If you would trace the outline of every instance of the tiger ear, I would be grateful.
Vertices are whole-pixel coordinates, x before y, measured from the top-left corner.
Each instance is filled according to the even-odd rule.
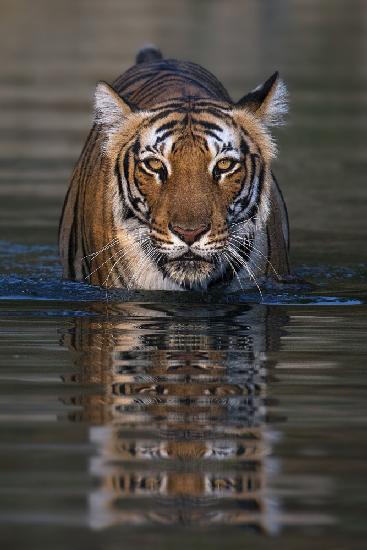
[[[265,83],[259,86],[242,98],[237,104],[237,106],[251,112],[266,124],[271,125],[280,125],[284,124],[284,116],[288,111],[288,107],[287,98],[288,94],[287,89],[284,83],[279,77],[279,73],[275,72]]]
[[[95,121],[100,124],[107,127],[112,128],[120,125],[122,120],[132,113],[132,109],[130,105],[114,91],[114,89],[105,82],[101,81],[96,85],[95,98]]]

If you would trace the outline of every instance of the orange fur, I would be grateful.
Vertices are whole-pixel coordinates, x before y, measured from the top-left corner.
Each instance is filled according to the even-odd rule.
[[[267,126],[284,112],[284,87],[276,75],[237,104],[232,102],[222,85],[209,73],[197,65],[169,60],[154,60],[135,65],[115,82],[112,88],[102,82],[97,86],[95,123],[74,172],[64,207],[60,228],[60,251],[65,277],[82,280],[101,286],[177,290],[188,288],[204,288],[223,284],[232,289],[272,273],[279,277],[288,273],[288,231],[285,206],[278,187],[271,173],[271,162],[276,154],[276,148]],[[220,172],[218,161],[227,158],[230,168]],[[157,167],[156,171],[148,166],[150,158]]]

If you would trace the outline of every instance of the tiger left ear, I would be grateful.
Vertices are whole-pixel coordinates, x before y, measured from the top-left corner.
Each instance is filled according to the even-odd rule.
[[[120,125],[123,119],[132,113],[132,108],[127,102],[116,93],[114,89],[105,82],[101,81],[97,84],[95,95],[95,121],[100,124],[109,128],[112,128]]]
[[[275,72],[265,83],[259,86],[245,96],[237,103],[237,107],[242,108],[249,111],[262,120],[265,124],[272,125],[282,125],[284,122],[284,116],[288,111],[287,94],[287,89],[284,83],[279,77],[279,73]]]

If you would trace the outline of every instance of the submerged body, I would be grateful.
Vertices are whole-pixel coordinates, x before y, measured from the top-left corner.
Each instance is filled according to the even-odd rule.
[[[235,104],[217,79],[202,68],[192,63],[161,59],[158,50],[146,49],[137,56],[138,63],[115,81],[112,88],[103,82],[97,86],[95,122],[74,172],[62,214],[59,243],[65,277],[107,287],[166,290],[201,289],[223,285],[233,291],[267,276],[281,278],[288,273],[288,226],[286,209],[280,191],[271,171],[271,162],[275,155],[275,146],[268,130],[269,125],[279,123],[284,112],[285,89],[277,74]]]

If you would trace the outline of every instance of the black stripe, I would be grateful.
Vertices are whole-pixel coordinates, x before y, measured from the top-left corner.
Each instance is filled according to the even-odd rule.
[[[159,73],[155,78],[150,80],[144,84],[144,86],[135,92],[134,91],[134,96],[139,103],[145,100],[153,97],[157,95],[157,93],[163,90],[173,84],[177,84],[178,86],[182,86],[184,80],[178,75],[174,75],[167,73]]]
[[[84,166],[89,144],[96,129],[94,125],[90,131],[87,139],[79,158],[73,174],[72,180],[70,184],[64,201],[59,223],[58,232],[58,240],[60,236],[61,227],[65,213],[66,208],[68,204],[71,190],[73,186],[73,181],[75,176],[75,172],[80,162],[82,167]],[[78,172],[81,173],[81,169],[78,169]],[[94,146],[95,138],[92,145]],[[74,211],[75,213],[75,208]]]
[[[148,145],[146,146],[145,147],[145,151],[148,151],[154,154],[154,153],[158,153],[158,150],[153,148],[153,146]]]
[[[253,154],[251,154],[250,157],[251,164],[251,168],[250,183],[252,184],[254,180],[256,173],[257,166],[256,161],[258,158],[258,156]]]
[[[70,278],[76,279],[76,275],[74,263],[75,257],[77,250],[77,237],[76,233],[77,229],[77,222],[78,210],[80,194],[80,188],[78,188],[76,199],[74,204],[73,219],[71,226],[69,237],[68,250],[68,264],[70,276]]]
[[[185,108],[186,102],[179,98],[172,98],[171,100],[162,102],[159,103],[155,106],[150,107],[148,111],[153,112],[171,109],[173,113],[176,109],[181,109],[188,110]]]
[[[67,191],[66,197],[65,197],[63,205],[62,210],[60,217],[58,229],[58,240],[60,240],[61,232],[61,228],[63,223],[63,219],[65,215],[66,208],[68,203],[72,187],[72,183],[71,183]]]
[[[197,78],[206,80],[206,82],[216,88],[219,86],[217,85],[222,86],[218,79],[208,71],[199,65],[193,63],[187,62],[181,62],[176,71],[185,76],[190,76],[194,75]]]
[[[135,156],[136,157],[137,157],[140,151],[140,140],[138,136],[137,138],[134,142],[133,147],[132,145],[132,150]]]
[[[131,148],[129,148],[126,152],[124,156],[123,163],[124,176],[126,181],[128,182],[129,180],[129,156]],[[119,162],[119,156],[117,159],[117,165]]]
[[[197,114],[210,114],[225,121],[233,123],[233,119],[227,114],[218,109],[209,107],[210,108],[198,108],[197,109],[195,105],[192,105],[192,112],[196,113]]]
[[[119,163],[119,157],[116,162],[114,172],[116,177],[118,181],[118,185],[119,193],[121,201],[123,201],[124,198],[123,193],[123,189],[122,185],[120,168]]]
[[[159,120],[172,114],[177,112],[184,113],[188,110],[187,109],[176,107],[172,107],[164,110],[154,116],[149,120],[149,124],[153,124]]]
[[[266,274],[269,275],[270,267],[269,258],[271,258],[272,250],[271,241],[269,231],[269,227],[268,225],[266,229],[267,239],[267,249],[268,247],[267,253],[267,257]]]
[[[220,93],[219,90],[211,90],[209,86],[211,85],[208,82],[205,84],[194,78],[190,77],[188,72],[187,77],[186,74],[184,79],[183,79],[185,84],[190,83],[204,90],[210,95],[214,92],[215,94],[216,95],[220,97]]]
[[[265,172],[263,167],[262,166],[260,171],[259,178],[259,184],[254,192],[256,191],[256,197],[253,202],[253,204],[247,214],[248,217],[251,218],[254,216],[258,207],[258,203],[261,196],[265,178]],[[252,196],[250,201],[251,203],[252,201]]]
[[[252,202],[252,196],[254,189],[254,181],[256,173],[256,160],[259,156],[255,154],[250,155],[251,164],[251,168],[250,177],[248,178],[246,173],[243,179],[240,189],[236,196],[237,198],[241,193],[247,180],[249,181],[249,190],[246,196],[236,202],[236,197],[232,204],[231,211],[233,211],[237,206],[241,207],[242,211],[245,211]]]
[[[218,141],[222,143],[223,143],[223,141],[218,135],[213,132],[209,130],[205,130],[203,133],[204,135],[213,137]]]
[[[257,164],[256,166],[256,161],[258,157],[255,153],[250,155],[251,167],[250,177],[249,180],[250,184],[249,191],[246,197],[244,197],[242,201],[242,205],[241,205],[244,210],[248,207],[252,200],[252,196],[254,191],[254,182],[256,174]],[[246,176],[245,179],[247,179]]]
[[[113,88],[120,93],[140,81],[156,75],[157,70],[150,70],[150,71],[145,68],[140,68],[140,70],[136,72],[129,77],[126,73],[120,76],[113,84]]]
[[[126,152],[124,156],[123,163],[124,176],[126,181],[126,185],[127,189],[128,199],[131,205],[131,208],[135,209],[139,212],[139,204],[143,204],[143,201],[138,197],[133,197],[131,193],[129,182],[129,159],[130,155],[133,151],[134,144]],[[118,177],[119,182],[119,186],[123,193],[123,189],[121,175],[119,167],[119,161],[120,157],[118,156],[115,167],[115,172]],[[139,186],[134,182],[137,187]]]
[[[240,165],[238,168],[233,171],[228,173],[229,176],[232,176],[236,174],[242,170],[242,166]],[[240,180],[235,180],[238,181]]]
[[[127,184],[127,188],[128,198],[132,207],[138,209],[137,207],[140,201],[132,196],[129,184],[129,158],[133,147],[130,147],[127,151],[124,156],[123,162],[124,176]],[[117,162],[118,164],[119,159],[118,157]],[[122,181],[121,184],[122,186]]]
[[[241,152],[245,158],[248,153],[249,153],[249,147],[246,141],[242,138],[241,140],[240,147]]]
[[[284,208],[286,219],[286,223],[288,231],[288,245],[287,249],[289,252],[290,246],[290,239],[289,220],[288,210],[287,208],[283,194],[280,188],[277,180],[273,172],[271,172],[272,177],[278,192],[279,193],[283,208]]]
[[[68,262],[69,278],[75,279],[76,275],[74,265],[74,258],[76,249],[75,246],[75,213],[74,215],[74,219],[71,226],[71,230],[69,235],[68,250]]]
[[[160,84],[150,81],[139,90],[135,92],[133,96],[135,101],[139,102],[143,102],[146,100],[152,99],[158,95],[162,91],[168,88],[173,84],[177,84],[177,86],[182,86],[183,82],[181,78],[177,78],[176,76],[172,76],[168,78],[167,77],[162,81],[161,77],[157,79]]]
[[[205,129],[217,131],[222,133],[223,131],[223,129],[221,127],[214,123],[203,120],[195,119],[196,118],[191,118],[191,120],[192,124],[200,126],[205,128]]]
[[[186,62],[179,62],[175,60],[161,60],[163,61],[149,63],[149,67],[142,65],[135,66],[117,79],[112,86],[121,93],[130,88],[132,95],[136,92],[137,84],[157,79],[163,79],[170,76],[174,76],[188,82],[196,80],[197,86],[205,89],[210,92],[210,96],[215,96],[229,103],[232,103],[228,93],[219,80],[211,73],[197,64]],[[134,86],[136,90],[131,90]],[[215,98],[211,97],[212,101]]]
[[[226,99],[230,101],[230,97],[224,87],[221,83],[215,76],[205,69],[199,65],[192,63],[189,62],[182,64],[179,68],[181,74],[189,79],[193,74],[199,81],[204,80],[206,84],[212,87],[215,94]]]
[[[171,76],[170,72],[165,71],[161,71],[159,72],[155,71],[151,76],[151,77],[146,79],[146,81],[142,87],[134,92],[138,97],[139,93],[140,92],[144,92],[149,90],[153,88],[156,84],[158,82],[164,81]]]
[[[160,62],[154,62],[150,72],[159,73],[166,73],[183,77],[188,80],[190,78],[195,77],[200,81],[204,81],[205,83],[213,88],[213,92],[217,95],[223,96],[227,99],[229,99],[228,93],[218,79],[208,71],[196,64],[188,62],[179,62],[175,60],[163,60]],[[128,80],[130,86],[133,82],[133,74]]]
[[[195,102],[199,109],[200,108],[208,108],[212,107],[216,109],[220,109],[227,110],[227,112],[230,108],[231,107],[223,104],[225,102],[218,100],[218,101],[211,99],[205,99],[201,97],[197,97],[193,96],[192,99],[197,101],[195,101]]]
[[[175,119],[162,125],[157,129],[156,128],[156,133],[160,133],[161,132],[172,128],[180,123],[181,123],[181,121],[177,119]]]
[[[167,137],[171,136],[174,132],[173,130],[169,130],[167,131],[156,139],[154,146],[155,147],[161,142],[165,140]]]

